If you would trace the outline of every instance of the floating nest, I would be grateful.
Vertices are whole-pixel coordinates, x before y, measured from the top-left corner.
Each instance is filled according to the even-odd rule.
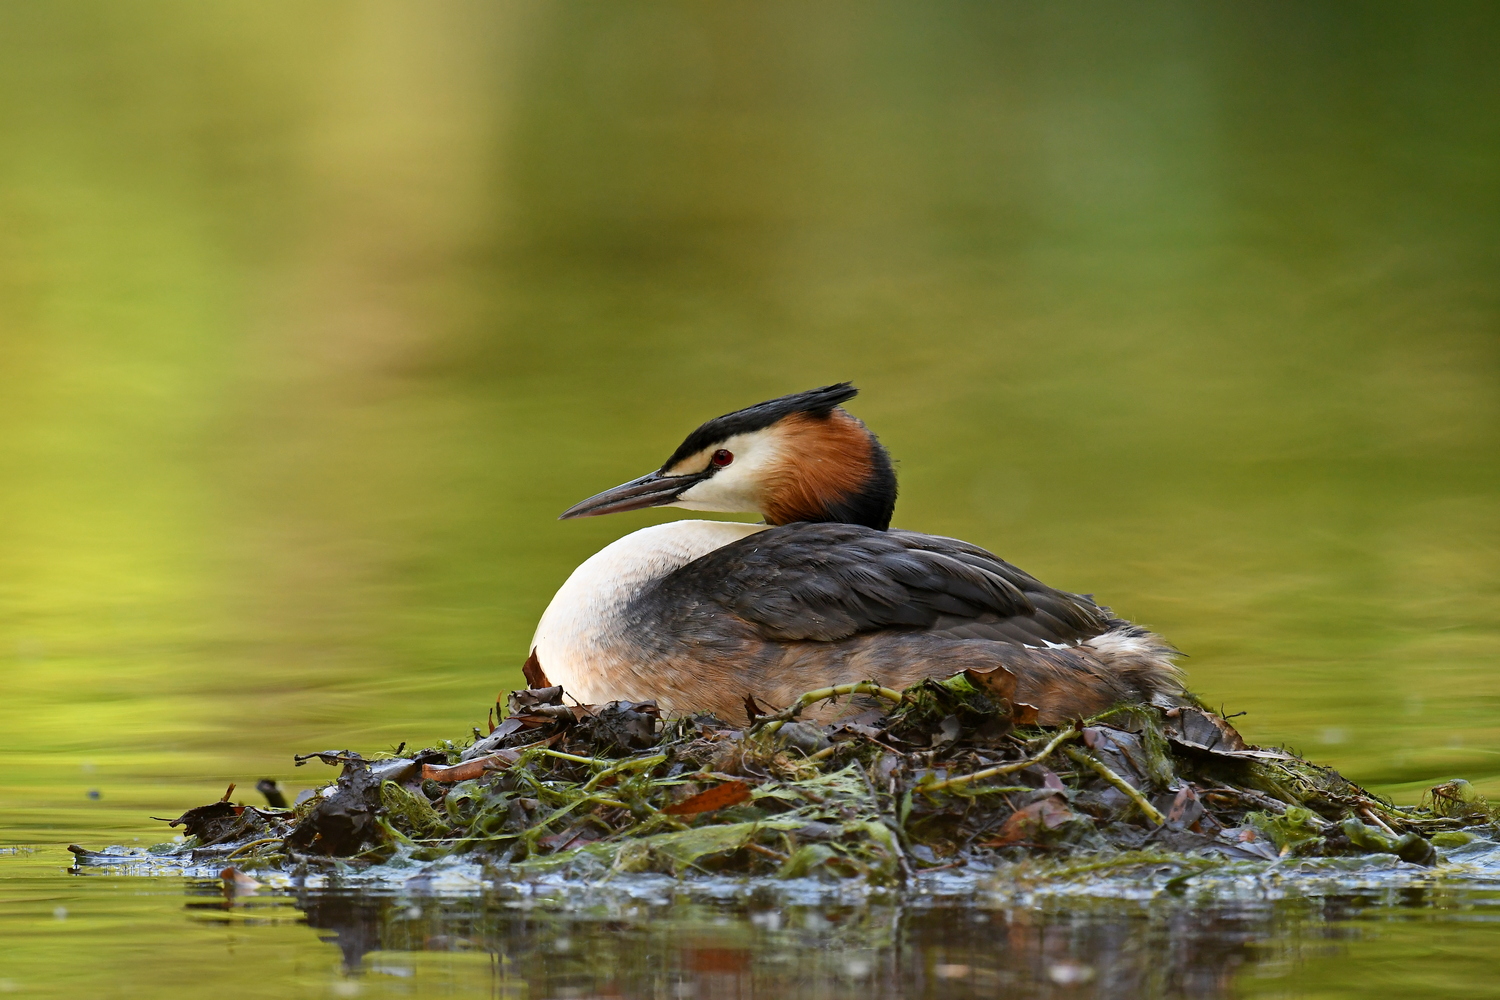
[[[1106,865],[1167,857],[1234,861],[1389,854],[1415,865],[1435,865],[1440,851],[1496,834],[1496,813],[1461,780],[1434,787],[1416,807],[1399,807],[1334,772],[1282,749],[1249,746],[1225,718],[1198,706],[1127,705],[1057,728],[1036,725],[1034,708],[1013,701],[1014,678],[1002,669],[929,680],[899,692],[869,682],[813,691],[785,710],[769,712],[748,698],[742,724],[704,715],[665,720],[653,702],[570,705],[559,686],[512,692],[499,722],[467,743],[369,756],[342,749],[296,758],[340,767],[338,778],[287,807],[274,783],[261,781],[267,808],[224,800],[189,810],[172,822],[186,837],[148,850],[147,856],[165,864],[224,866],[226,879],[243,872],[336,873],[457,857],[523,873],[560,872],[598,879],[617,872],[708,873],[900,882],[926,870],[1039,858]],[[800,720],[806,708],[836,702],[844,716],[828,726]],[[74,847],[79,864],[119,864],[126,857]]]

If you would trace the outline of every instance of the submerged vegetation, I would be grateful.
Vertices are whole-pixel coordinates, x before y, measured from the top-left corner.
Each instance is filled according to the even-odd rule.
[[[786,710],[769,713],[748,697],[742,725],[705,715],[665,720],[653,702],[568,705],[559,686],[512,692],[499,722],[469,742],[369,757],[343,749],[297,758],[340,767],[338,779],[287,807],[272,784],[261,783],[270,807],[218,802],[195,808],[172,821],[185,839],[151,849],[152,857],[252,871],[338,872],[461,856],[495,866],[603,877],[615,872],[740,873],[792,878],[812,875],[895,884],[917,873],[972,864],[1043,857],[1109,866],[1167,857],[1254,860],[1384,853],[1416,865],[1436,864],[1439,851],[1494,832],[1496,813],[1461,780],[1438,786],[1416,807],[1400,807],[1286,750],[1248,746],[1226,719],[1199,706],[1126,705],[1058,728],[1037,726],[1033,707],[1013,701],[1014,679],[1002,669],[927,680],[900,693],[868,682],[811,692]],[[843,716],[827,726],[800,720],[805,708],[835,702]],[[73,847],[82,865],[121,859]]]

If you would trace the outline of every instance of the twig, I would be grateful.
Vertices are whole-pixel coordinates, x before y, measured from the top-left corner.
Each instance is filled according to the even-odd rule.
[[[892,838],[892,843],[895,849],[897,863],[904,882],[909,883],[913,877],[913,872],[901,840],[902,832],[898,824],[895,829],[885,823],[885,818],[878,794],[865,769],[857,765],[853,768],[860,776],[870,796],[878,823],[886,827]]]
[[[1369,805],[1362,805],[1359,809],[1360,813],[1385,833],[1393,838],[1400,836],[1376,814]]]
[[[256,847],[267,844],[283,842],[283,838],[275,837],[256,840],[241,845],[228,853],[224,856],[224,860],[230,859],[243,852]]]
[[[540,748],[537,752],[552,757],[577,763],[607,766],[617,763],[617,761],[576,755],[544,748]]]
[[[1063,743],[1076,738],[1080,735],[1080,730],[1075,727],[1060,732],[1036,755],[1021,761],[997,766],[931,783],[919,783],[917,788],[926,793],[957,787],[991,777],[1020,771],[1039,763],[1046,759]]]
[[[1030,786],[1018,785],[1002,786],[990,787],[965,791],[965,794],[975,796],[989,794],[1007,794],[1011,793],[1036,791],[1036,789]]]
[[[788,855],[782,853],[755,843],[751,840],[742,845],[747,849],[759,853],[783,863],[788,860]]]
[[[1160,811],[1146,799],[1141,792],[1101,761],[1084,751],[1074,747],[1068,747],[1064,749],[1068,757],[1078,763],[1089,767],[1107,782],[1130,798],[1149,820],[1159,827],[1165,825],[1166,819]]]
[[[791,706],[773,715],[759,717],[765,724],[759,727],[759,731],[769,734],[775,733],[787,722],[795,719],[802,711],[813,703],[846,695],[862,694],[873,695],[898,704],[903,698],[901,692],[882,686],[872,680],[854,683],[830,686],[805,693]]]
[[[626,770],[638,767],[650,768],[667,761],[667,755],[663,754],[642,758],[633,758],[618,762],[595,775],[586,782],[583,787],[583,792],[592,792],[602,780]]]
[[[586,803],[590,803],[629,810],[631,806],[627,803],[600,795],[585,795],[555,810],[544,819],[524,831],[521,836],[528,838],[538,836],[551,824],[574,809]],[[472,838],[476,840],[482,840],[487,838]]]
[[[1205,782],[1209,787],[1204,795],[1220,795],[1236,799],[1243,803],[1253,805],[1280,815],[1295,805],[1254,790],[1236,788],[1222,782],[1209,780]],[[1319,831],[1328,829],[1334,825],[1316,813],[1309,810],[1311,822]]]

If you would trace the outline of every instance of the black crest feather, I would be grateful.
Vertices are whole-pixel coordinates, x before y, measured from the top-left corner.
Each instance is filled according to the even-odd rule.
[[[835,407],[857,395],[858,389],[849,382],[841,382],[769,400],[707,421],[689,435],[660,469],[664,471],[682,460],[732,436],[763,429],[794,413],[804,413],[817,417],[827,417]]]

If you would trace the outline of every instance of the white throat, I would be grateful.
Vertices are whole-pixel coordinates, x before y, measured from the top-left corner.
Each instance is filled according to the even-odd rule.
[[[655,697],[649,675],[650,664],[626,663],[625,648],[620,641],[624,624],[620,615],[627,603],[647,586],[689,562],[734,541],[766,529],[767,525],[697,520],[681,520],[645,528],[618,539],[579,565],[557,592],[541,618],[531,644],[550,683],[562,685],[568,695],[587,705],[614,700],[644,700]]]

